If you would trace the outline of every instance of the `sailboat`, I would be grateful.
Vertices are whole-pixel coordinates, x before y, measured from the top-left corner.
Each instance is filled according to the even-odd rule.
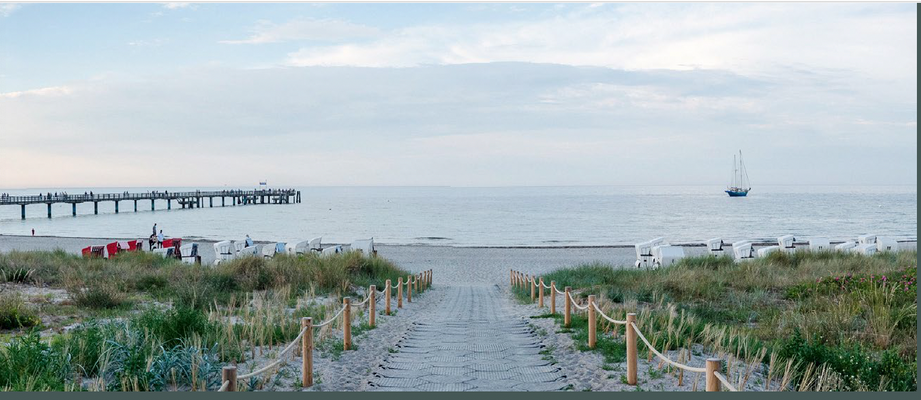
[[[735,155],[734,154],[732,179],[730,185],[725,192],[731,197],[745,197],[751,189],[747,171],[742,160],[742,155],[740,149],[737,162]]]

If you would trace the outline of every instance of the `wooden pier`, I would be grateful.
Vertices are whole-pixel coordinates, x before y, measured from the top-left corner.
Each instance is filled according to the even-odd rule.
[[[67,203],[72,205],[72,215],[76,216],[76,204],[92,202],[94,206],[94,214],[98,214],[98,203],[105,201],[112,201],[115,205],[115,214],[119,213],[119,203],[123,201],[133,201],[134,212],[138,212],[138,201],[150,201],[151,212],[155,210],[155,200],[162,200],[166,202],[167,210],[171,209],[173,200],[183,208],[200,208],[205,206],[205,198],[210,208],[215,206],[214,198],[220,198],[220,207],[228,206],[228,198],[230,206],[257,204],[280,204],[301,203],[301,192],[294,189],[267,189],[262,190],[189,191],[185,192],[153,191],[144,193],[107,193],[77,194],[49,193],[32,196],[0,196],[0,205],[20,205],[22,219],[26,219],[26,205],[41,204],[47,204],[47,217],[52,218],[52,205],[58,203]]]

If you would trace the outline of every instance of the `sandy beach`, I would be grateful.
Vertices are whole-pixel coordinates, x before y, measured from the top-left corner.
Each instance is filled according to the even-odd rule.
[[[376,245],[379,255],[391,260],[401,267],[415,273],[430,269],[434,270],[434,283],[446,285],[492,285],[507,282],[509,269],[538,274],[560,268],[595,262],[600,262],[632,268],[635,260],[634,248],[623,246],[599,247],[460,247],[417,245]],[[61,249],[67,252],[77,254],[86,246],[103,244],[116,240],[129,240],[125,238],[95,238],[0,235],[0,252]],[[194,240],[198,245],[203,264],[212,264],[214,260],[213,240]],[[703,255],[707,249],[697,244],[684,246],[686,255]],[[902,249],[916,249],[916,242],[900,242]],[[725,246],[726,251],[731,255],[731,246]],[[271,242],[256,240],[257,245]]]

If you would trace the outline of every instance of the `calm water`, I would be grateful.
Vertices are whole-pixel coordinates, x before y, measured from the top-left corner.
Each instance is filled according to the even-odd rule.
[[[121,214],[115,215],[113,202],[100,202],[100,215],[93,215],[92,203],[78,204],[78,216],[72,218],[69,204],[55,205],[52,219],[47,219],[45,205],[27,206],[28,219],[21,221],[19,206],[0,207],[0,233],[28,235],[34,227],[37,235],[104,237],[147,237],[155,221],[167,236],[196,237],[211,239],[241,239],[246,233],[258,240],[290,240],[324,236],[324,242],[347,243],[354,239],[370,237],[387,244],[411,244],[525,246],[552,246],[630,244],[662,235],[674,242],[700,242],[714,236],[726,240],[771,238],[784,234],[825,236],[838,240],[866,233],[916,240],[917,224],[917,186],[817,187],[793,186],[756,187],[747,198],[728,198],[719,186],[618,186],[598,187],[453,188],[449,187],[361,188],[332,187],[302,188],[303,204],[223,207],[206,208],[191,210],[174,209],[166,212],[165,200],[151,213],[149,201],[141,201],[135,214],[132,202],[121,202]],[[179,190],[183,188],[74,188],[65,190],[74,195],[90,189],[97,193],[157,190]],[[61,190],[38,188],[5,192],[15,195]]]

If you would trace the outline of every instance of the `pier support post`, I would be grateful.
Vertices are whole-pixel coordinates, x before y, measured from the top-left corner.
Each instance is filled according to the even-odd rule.
[[[302,340],[302,385],[304,388],[313,386],[313,359],[312,355],[313,345],[312,318],[310,317],[303,317],[301,323],[302,327],[305,331]]]
[[[95,202],[94,200],[94,214],[98,215],[98,202]]]
[[[209,205],[212,209],[213,207],[213,197],[209,197]]]
[[[221,206],[224,207],[225,207],[226,204],[225,201],[226,198],[223,196],[221,196],[222,200],[221,201]]]
[[[24,220],[26,219],[25,204],[21,204],[21,219]]]
[[[152,198],[151,201],[151,211],[155,211],[155,199]]]
[[[76,203],[72,203],[72,216],[76,216]]]
[[[118,214],[119,212],[119,201],[117,200],[114,201],[115,205],[115,213]]]
[[[47,214],[48,218],[50,218],[52,217],[52,213],[51,209],[52,207],[52,203],[47,203]]]
[[[627,383],[630,385],[637,385],[637,361],[638,357],[637,340],[637,335],[632,325],[636,322],[636,313],[628,313],[626,317],[626,342],[627,364]]]
[[[171,199],[167,199],[168,205],[168,210],[171,210]]]
[[[137,201],[135,198],[134,203],[134,212],[137,212]]]

